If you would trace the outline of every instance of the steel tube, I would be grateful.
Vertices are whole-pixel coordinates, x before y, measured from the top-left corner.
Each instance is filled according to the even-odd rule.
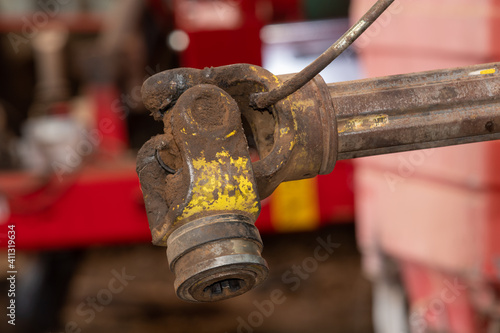
[[[443,70],[332,84],[328,85],[334,108],[338,135],[338,160],[453,145],[500,139],[500,82],[499,63]]]

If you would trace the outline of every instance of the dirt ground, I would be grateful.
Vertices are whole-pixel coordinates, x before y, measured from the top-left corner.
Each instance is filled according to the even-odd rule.
[[[196,304],[183,302],[175,296],[173,288],[173,274],[168,270],[165,249],[146,244],[129,246],[92,248],[87,250],[73,278],[61,316],[66,329],[62,328],[60,332],[105,333],[114,332],[155,332],[256,333],[340,332],[344,333],[371,332],[371,292],[369,284],[360,272],[360,256],[356,248],[353,224],[327,227],[315,232],[263,236],[264,256],[270,266],[270,276],[262,286],[234,299],[211,304]],[[328,247],[328,243],[340,244]],[[4,333],[4,327],[2,322],[0,329]]]

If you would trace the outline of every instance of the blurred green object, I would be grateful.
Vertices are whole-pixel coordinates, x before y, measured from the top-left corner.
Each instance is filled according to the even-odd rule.
[[[347,17],[349,8],[350,2],[349,0],[304,0],[303,6],[305,17],[308,20],[326,19],[330,18]]]

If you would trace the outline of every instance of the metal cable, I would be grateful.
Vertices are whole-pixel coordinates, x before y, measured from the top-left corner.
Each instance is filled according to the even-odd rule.
[[[278,87],[271,91],[267,92],[251,94],[250,99],[250,105],[255,109],[264,109],[274,104],[290,95],[299,89],[312,79],[318,74],[341,54],[365,31],[374,23],[377,19],[395,0],[379,0],[367,13],[338,40],[321,55],[308,66]]]

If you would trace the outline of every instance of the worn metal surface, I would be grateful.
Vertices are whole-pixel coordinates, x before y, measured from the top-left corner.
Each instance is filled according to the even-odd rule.
[[[144,194],[150,196],[146,202],[147,210],[153,233],[153,242],[159,245],[166,245],[167,238],[174,229],[199,217],[221,212],[231,212],[237,209],[239,213],[255,221],[260,209],[260,205],[242,125],[239,111],[235,101],[221,89],[211,85],[198,85],[189,89],[181,96],[172,110],[163,117],[165,134],[155,137],[146,143],[139,153],[138,160],[138,172]]]
[[[154,244],[169,245],[167,253],[171,269],[176,275],[175,289],[180,298],[191,301],[211,301],[236,296],[252,288],[267,276],[267,265],[260,255],[262,244],[257,230],[253,225],[260,211],[260,204],[238,106],[234,100],[223,90],[213,85],[201,84],[188,88],[177,100],[174,107],[163,116],[165,133],[150,140],[139,152],[137,168],[142,187]]]
[[[212,84],[222,89],[236,101],[242,116],[245,129],[245,135],[250,146],[255,145],[259,158],[252,166],[260,198],[266,198],[283,181],[307,178],[331,172],[335,164],[336,148],[336,131],[330,131],[336,128],[332,103],[326,85],[319,75],[297,92],[268,109],[257,111],[248,106],[250,95],[255,92],[269,90],[280,85],[288,76],[278,77],[257,66],[238,64],[201,70],[181,68],[156,74],[145,82],[142,90],[144,103],[158,121],[163,119],[165,114],[169,113],[181,95],[188,89],[198,84]],[[161,140],[168,142],[170,133]],[[139,156],[138,161],[144,160]]]
[[[338,124],[338,160],[421,149],[500,139],[500,78],[499,65],[495,63],[448,70],[443,70],[342,83],[329,85]]]
[[[212,301],[236,296],[256,286],[267,276],[267,265],[260,255],[263,247],[257,230],[253,225],[260,211],[260,199],[269,195],[283,181],[313,177],[320,173],[328,173],[334,167],[336,146],[332,103],[325,84],[319,76],[295,94],[267,110],[256,111],[249,106],[249,96],[256,91],[266,91],[281,84],[281,79],[259,67],[248,65],[236,65],[202,70],[178,69],[157,74],[146,81],[143,87],[143,101],[154,117],[164,123],[164,133],[149,140],[138,153],[137,166],[154,244],[168,247],[167,254],[171,269],[176,275],[175,287],[179,298],[191,301]],[[250,163],[250,148],[247,143],[258,153],[258,159]]]
[[[487,65],[326,85],[319,76],[291,95],[265,110],[255,110],[249,106],[252,93],[272,90],[291,76],[277,77],[259,67],[241,64],[203,70],[177,69],[160,73],[147,80],[143,87],[144,102],[155,118],[163,121],[165,133],[152,138],[139,152],[137,165],[154,244],[168,246],[167,254],[171,269],[176,275],[175,287],[179,298],[191,301],[215,301],[239,295],[259,284],[267,275],[267,265],[261,256],[262,243],[254,223],[260,211],[260,199],[267,197],[281,182],[306,178],[331,172],[336,160],[471,142],[500,139],[500,77],[498,64]],[[249,150],[255,150],[259,157],[251,162]]]

